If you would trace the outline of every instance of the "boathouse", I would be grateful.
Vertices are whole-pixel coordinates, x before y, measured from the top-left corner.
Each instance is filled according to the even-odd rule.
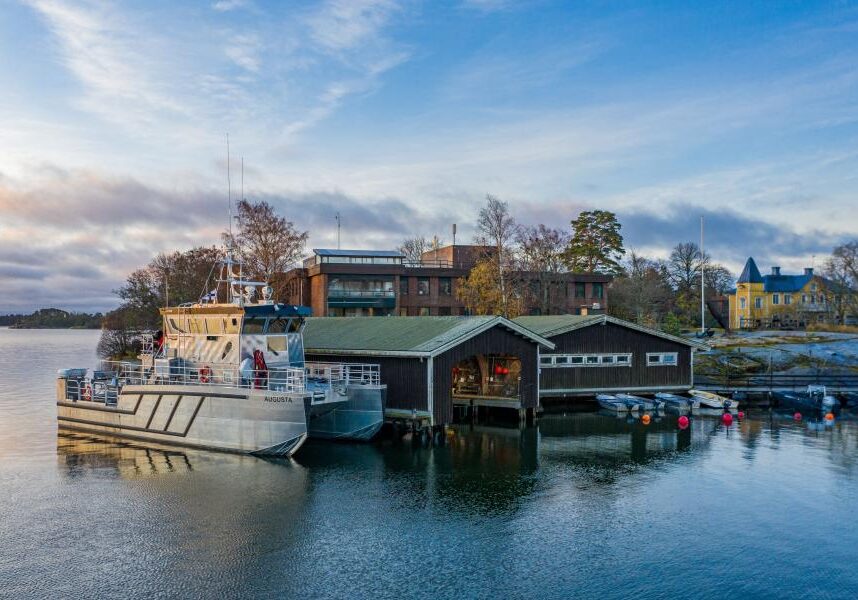
[[[606,315],[557,315],[553,316],[526,316],[515,319],[516,323],[551,341],[556,347],[540,354],[540,398],[558,398],[574,396],[592,396],[598,393],[684,391],[693,387],[693,357],[695,351],[709,349],[706,345],[693,340],[669,334]]]
[[[307,319],[304,334],[305,358],[313,362],[342,362],[379,364],[382,383],[387,384],[387,401],[386,416],[390,419],[420,420],[436,426],[452,423],[454,403],[535,411],[539,404],[539,353],[554,350],[554,344],[519,324],[499,316],[456,317],[452,316],[384,317],[380,318],[336,317]]]

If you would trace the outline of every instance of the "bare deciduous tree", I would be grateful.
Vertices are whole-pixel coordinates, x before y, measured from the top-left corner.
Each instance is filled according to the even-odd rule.
[[[569,233],[540,224],[534,227],[521,227],[517,230],[516,239],[518,246],[518,265],[523,277],[529,281],[527,288],[530,292],[526,303],[541,314],[551,314],[563,311],[565,298],[564,289],[566,282],[557,275],[566,271],[563,258],[563,253],[569,241]]]
[[[405,239],[399,248],[399,250],[404,256],[406,262],[418,263],[421,262],[423,254],[430,249],[429,241],[423,236],[417,236]]]
[[[242,199],[238,204],[238,233],[232,235],[225,232],[223,236],[225,245],[240,256],[249,275],[270,282],[275,274],[284,272],[301,258],[308,236],[308,231],[301,232],[296,229],[293,223],[278,215],[272,206],[264,201],[253,203]]]

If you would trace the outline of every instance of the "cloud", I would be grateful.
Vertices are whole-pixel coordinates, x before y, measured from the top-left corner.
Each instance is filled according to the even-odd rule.
[[[369,42],[375,43],[380,30],[383,29],[393,15],[400,10],[398,4],[392,0],[327,0],[320,8],[309,16],[306,21],[310,29],[310,37],[319,47],[327,51],[339,53],[357,48]]]
[[[251,34],[244,35],[236,35],[231,38],[225,50],[226,55],[236,64],[242,68],[253,73],[258,72],[261,64],[260,54],[261,48],[261,43],[257,35]]]
[[[109,120],[120,123],[133,122],[138,125],[152,124],[155,113],[183,113],[186,109],[158,81],[153,72],[155,65],[151,59],[153,49],[158,43],[156,36],[150,33],[144,40],[116,9],[107,3],[72,5],[52,0],[32,0],[31,5],[40,13],[59,40],[62,61],[85,87],[86,91],[80,103],[82,107]]]
[[[212,4],[213,10],[220,12],[227,12],[247,7],[250,4],[248,0],[220,0]]]

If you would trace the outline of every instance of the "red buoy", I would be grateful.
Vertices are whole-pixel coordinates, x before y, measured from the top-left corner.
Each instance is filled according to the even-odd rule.
[[[687,416],[683,415],[678,418],[678,424],[679,428],[683,430],[687,428],[689,425],[689,419]]]
[[[829,412],[830,413],[826,413],[825,418],[826,421],[833,421],[835,417],[833,413]]]
[[[740,420],[744,419],[745,414],[743,411],[739,411],[737,414],[737,418]]]
[[[728,426],[732,425],[733,421],[733,419],[732,415],[728,412],[729,413],[724,413],[722,416],[722,423],[727,426]]]
[[[800,421],[802,418],[802,416],[800,412],[795,412],[793,416],[794,420],[796,421]]]
[[[641,418],[641,422],[645,425],[649,425],[651,420],[651,416],[648,414],[643,414]]]

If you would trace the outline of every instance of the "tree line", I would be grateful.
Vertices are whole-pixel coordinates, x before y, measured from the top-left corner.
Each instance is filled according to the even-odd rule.
[[[101,327],[104,315],[99,312],[92,314],[70,312],[55,308],[38,309],[29,315],[19,314],[0,315],[0,326],[6,326],[23,329],[97,329]]]

